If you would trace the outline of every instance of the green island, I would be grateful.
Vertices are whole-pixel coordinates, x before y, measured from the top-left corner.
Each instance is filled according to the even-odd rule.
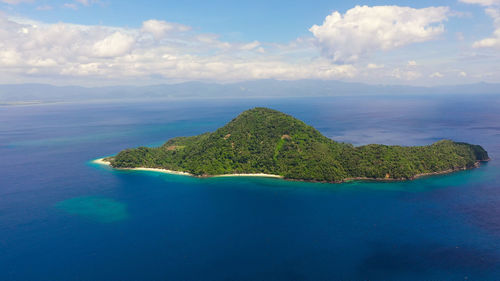
[[[214,132],[188,137],[179,137],[171,139],[161,146],[153,148],[145,147],[123,150],[116,155],[102,160],[115,168],[149,168],[181,172],[195,176],[205,177],[220,175],[239,175],[244,174],[281,176],[286,179],[325,182],[342,182],[352,180],[407,180],[426,175],[440,174],[477,167],[480,161],[489,161],[488,154],[481,146],[447,140],[442,140],[427,146],[393,146],[374,144],[359,146],[334,141],[322,135],[318,130],[291,116],[278,111],[266,108],[255,108],[243,112],[227,124]]]

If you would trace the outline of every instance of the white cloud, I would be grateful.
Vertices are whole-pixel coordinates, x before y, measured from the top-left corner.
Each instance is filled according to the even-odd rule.
[[[367,66],[368,69],[379,69],[384,68],[384,65],[378,65],[373,63],[369,63]]]
[[[147,33],[151,33],[154,37],[156,39],[160,39],[165,36],[168,32],[178,32],[178,31],[182,32],[190,30],[190,27],[183,25],[175,23],[171,23],[164,21],[157,20],[151,19],[153,20],[148,20],[143,22],[142,27],[142,31]]]
[[[88,0],[74,0],[77,2],[85,6],[89,6],[90,5],[90,1]]]
[[[260,46],[260,43],[257,41],[253,41],[253,42],[246,44],[243,45],[239,48],[242,50],[251,50],[256,48]]]
[[[100,1],[98,0],[73,0],[76,2],[84,6],[90,6],[96,3],[100,3]]]
[[[76,10],[78,9],[78,5],[74,3],[65,3],[64,2],[63,7],[71,9]]]
[[[486,8],[485,12],[492,18],[494,22],[495,30],[492,37],[487,38],[474,42],[473,45],[474,48],[500,48],[500,8]]]
[[[500,43],[499,38],[493,37],[489,37],[491,38],[486,38],[479,41],[474,42],[473,45],[474,48],[489,48],[493,47],[500,46]]]
[[[82,6],[88,7],[96,3],[100,3],[99,0],[74,0],[74,2],[70,3],[64,3],[63,6],[65,8],[74,9],[72,10],[77,10]]]
[[[435,72],[433,73],[428,77],[433,78],[441,78],[445,76],[439,72]]]
[[[487,38],[474,42],[472,46],[475,48],[500,48],[500,8],[496,6],[500,6],[500,0],[458,0],[461,2],[471,4],[477,4],[488,7],[485,9],[485,13],[493,19],[494,23],[495,30],[492,37]]]
[[[124,55],[130,51],[135,41],[133,37],[122,33],[118,31],[97,42],[93,46],[93,54],[97,57],[113,57],[120,56]]]
[[[373,7],[363,6],[357,6],[347,11],[344,15],[336,11],[326,17],[322,25],[314,25],[309,29],[313,34],[324,55],[336,61],[346,62],[358,60],[363,55],[379,50],[388,50],[419,42],[423,42],[434,39],[444,32],[443,21],[447,20],[450,8],[444,7],[431,7],[418,9],[396,6],[377,6]]]
[[[411,70],[403,70],[399,68],[397,68],[392,71],[391,76],[392,76],[398,79],[405,80],[414,80],[419,78],[423,75],[420,72]]]
[[[337,65],[325,58],[310,56],[298,56],[295,52],[304,52],[300,45],[308,46],[309,42],[294,41],[293,46],[266,44],[257,41],[249,42],[225,42],[220,40],[217,35],[186,32],[190,27],[156,20],[144,22],[141,28],[122,28],[107,26],[91,26],[62,23],[50,24],[28,20],[12,19],[0,14],[0,72],[5,75],[0,76],[0,84],[12,81],[7,77],[16,77],[23,81],[38,77],[50,77],[57,81],[68,81],[68,79],[80,79],[90,81],[97,79],[122,83],[146,81],[152,77],[166,81],[206,80],[223,82],[254,79],[337,79],[354,77],[358,71],[354,65]]]
[[[467,73],[462,71],[462,72],[459,73],[459,76],[462,77],[467,77]]]
[[[429,59],[424,63],[413,60],[426,55],[419,50],[411,53],[405,49],[378,53],[376,58],[364,59],[362,55],[381,49],[368,49],[359,54],[362,58],[353,63],[340,64],[324,56],[318,56],[317,38],[312,36],[299,38],[284,44],[258,41],[226,42],[217,34],[202,33],[187,26],[155,19],[146,21],[138,28],[80,25],[65,23],[50,24],[19,17],[10,17],[0,12],[0,83],[36,82],[59,84],[99,85],[108,84],[149,84],[188,81],[207,81],[226,82],[257,79],[277,79],[284,80],[307,79],[329,79],[376,83],[391,83],[421,85],[452,83],[453,79],[462,82],[460,71],[467,70],[467,81],[498,81],[498,74],[487,76],[483,73],[496,73],[495,60],[469,60],[438,62]],[[446,75],[441,79],[430,79],[435,72]],[[394,34],[388,33],[387,38],[394,41]],[[378,40],[374,46],[382,46]],[[484,74],[480,78],[477,73]]]
[[[484,6],[500,5],[500,0],[459,0],[460,2],[470,4],[478,4]]]
[[[0,64],[7,67],[16,66],[22,63],[22,59],[20,53],[13,49],[8,49],[6,50],[0,50]]]

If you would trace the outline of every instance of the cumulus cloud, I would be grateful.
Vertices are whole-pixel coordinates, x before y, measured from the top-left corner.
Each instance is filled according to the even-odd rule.
[[[369,63],[367,66],[368,69],[379,69],[384,68],[384,65],[378,65],[373,63]]]
[[[460,2],[470,4],[478,4],[484,6],[500,5],[500,0],[459,0]]]
[[[121,56],[129,52],[134,44],[135,40],[132,36],[127,35],[117,31],[112,34],[93,44],[93,55],[97,57],[112,57]]]
[[[473,47],[476,48],[500,48],[500,8],[487,8],[485,11],[487,15],[488,15],[493,19],[495,30],[492,36],[475,42],[473,43]]]
[[[484,6],[486,6],[485,13],[493,19],[495,30],[493,36],[474,42],[473,45],[474,48],[500,48],[500,0],[458,0],[461,2],[471,4],[478,4]]]
[[[296,56],[294,52],[302,52],[301,44],[308,46],[309,42],[298,40],[291,47],[283,45],[263,44],[257,41],[249,42],[229,42],[221,41],[218,36],[211,34],[197,34],[193,32],[186,32],[190,28],[183,25],[156,20],[145,21],[140,28],[121,28],[109,26],[92,26],[63,23],[49,24],[28,20],[13,19],[0,14],[0,70],[1,74],[0,82],[6,83],[9,77],[19,77],[24,81],[34,77],[51,77],[57,81],[65,81],[69,78],[76,79],[80,77],[86,81],[94,79],[104,79],[118,83],[133,81],[147,81],[153,77],[167,81],[206,80],[223,82],[254,79],[332,79],[349,78],[356,75],[357,69],[352,65],[338,65],[325,58],[310,56]]]
[[[430,77],[431,78],[441,78],[445,76],[441,73],[439,72],[435,72],[431,74]]]
[[[391,77],[392,76],[398,79],[411,81],[409,80],[415,80],[421,77],[422,75],[421,73],[417,71],[404,69],[396,68],[392,71]]]
[[[324,55],[336,61],[345,62],[358,60],[363,55],[379,50],[389,50],[414,43],[423,42],[434,39],[444,32],[443,21],[447,20],[450,8],[444,7],[431,7],[418,9],[396,6],[357,6],[342,14],[336,11],[326,17],[322,25],[313,25],[310,29]]]
[[[184,32],[190,30],[190,28],[191,27],[180,24],[175,23],[171,23],[164,21],[152,19],[153,20],[148,20],[143,22],[142,27],[142,31],[148,33],[152,34],[155,38],[156,39],[160,39],[170,32]]]

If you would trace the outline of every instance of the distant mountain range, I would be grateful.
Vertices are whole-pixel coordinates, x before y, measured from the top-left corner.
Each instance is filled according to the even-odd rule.
[[[56,86],[45,84],[10,84],[0,85],[0,104],[14,104],[56,102],[71,102],[97,100],[177,98],[221,98],[286,97],[311,97],[357,95],[391,95],[396,94],[400,95],[441,94],[500,94],[500,84],[482,83],[448,86],[424,87],[397,85],[375,85],[337,81],[311,80],[282,81],[276,80],[256,80],[226,84],[195,82],[188,82],[176,84],[167,84],[144,86],[117,86],[95,87],[65,86]]]

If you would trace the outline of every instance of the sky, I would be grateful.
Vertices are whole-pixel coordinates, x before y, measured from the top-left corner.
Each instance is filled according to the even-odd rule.
[[[44,83],[58,85],[100,86],[105,85],[142,85],[196,81],[224,83],[263,79],[291,80],[306,79],[335,80],[376,84],[431,86],[464,84],[483,82],[500,83],[500,0],[386,1],[280,1],[276,0],[232,1],[212,1],[190,0],[183,1],[43,0],[0,0],[0,84],[25,83]]]

